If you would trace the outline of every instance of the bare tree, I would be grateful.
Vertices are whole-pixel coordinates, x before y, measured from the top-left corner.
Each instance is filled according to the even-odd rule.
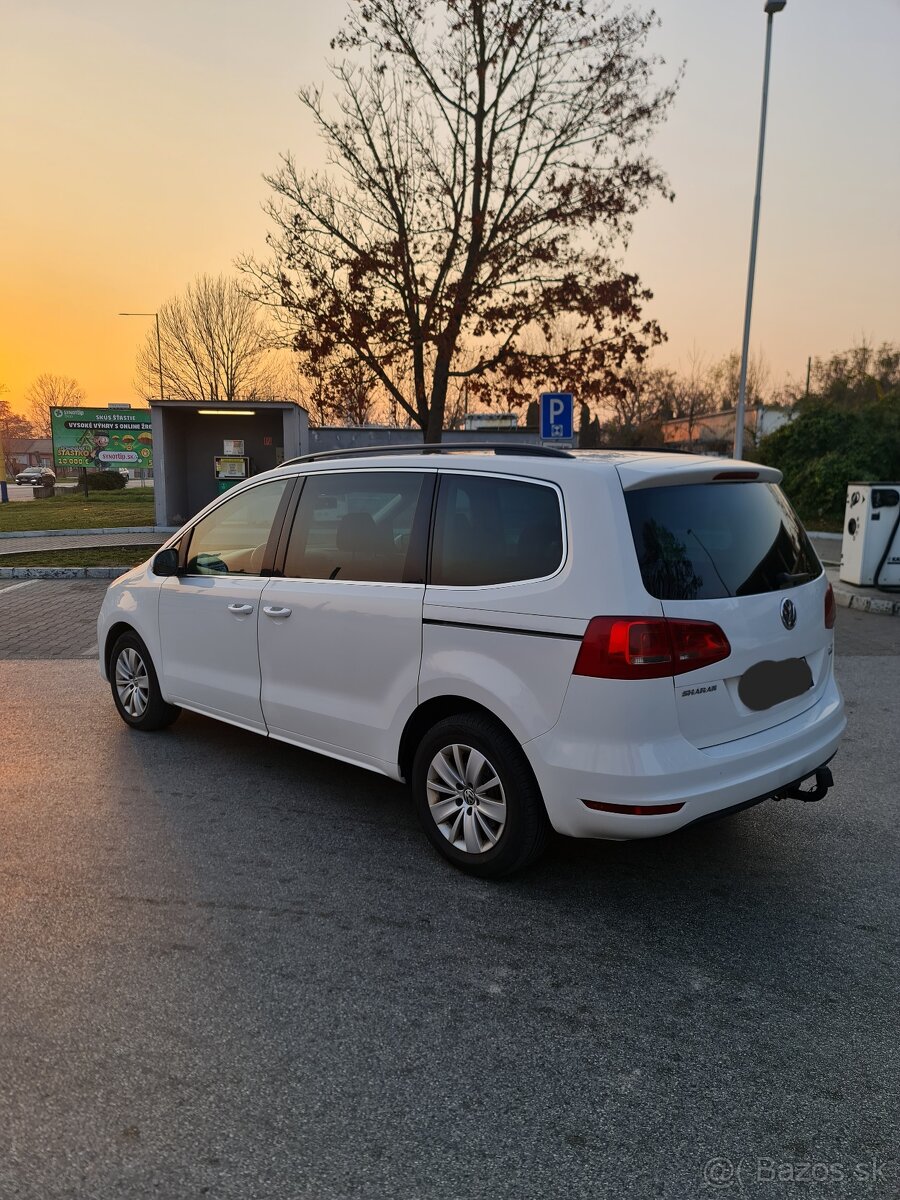
[[[610,394],[614,414],[613,421],[621,427],[634,428],[652,422],[657,423],[672,416],[673,394],[676,386],[674,372],[661,368],[652,368],[645,361],[629,364],[623,371]]]
[[[736,351],[732,351],[713,364],[708,370],[708,381],[716,406],[722,411],[736,409],[739,390],[740,366],[740,354]],[[760,406],[771,391],[771,372],[763,354],[759,352],[750,355],[748,363],[746,402],[747,410]]]
[[[266,314],[232,277],[201,275],[181,295],[167,302],[159,309],[159,320],[163,383],[167,399],[202,401],[269,399],[276,393],[278,373],[273,354],[273,337]],[[155,328],[149,331],[138,355],[136,388],[142,396],[155,396],[159,390],[157,341]]]
[[[50,408],[58,407],[83,407],[86,398],[84,390],[74,378],[42,372],[26,390],[23,398],[28,405],[29,419],[36,438],[49,438],[51,434]]]
[[[666,114],[675,86],[655,88],[656,60],[644,47],[656,18],[596,0],[352,0],[346,24],[332,45],[345,56],[330,68],[337,85],[337,108],[330,108],[321,89],[305,86],[298,95],[329,149],[332,173],[301,173],[289,155],[268,182],[274,192],[268,208],[275,225],[269,261],[243,260],[262,298],[283,310],[295,349],[319,360],[339,351],[353,354],[377,377],[390,398],[435,441],[441,436],[450,379],[460,373],[475,379],[497,368],[518,387],[560,364],[581,377],[601,378],[631,356],[638,359],[663,336],[655,323],[641,317],[650,293],[617,262],[635,214],[653,193],[669,194],[664,178],[645,150],[650,133]],[[549,336],[554,320],[568,314],[578,329],[577,343],[564,352],[529,352],[522,341],[534,328]],[[477,347],[475,364],[459,369],[460,346]],[[401,386],[404,375],[412,379],[412,395]]]
[[[30,420],[21,414],[13,412],[9,401],[0,398],[0,442],[3,448],[3,463],[0,472],[0,479],[5,479],[7,475],[15,475],[16,463],[13,457],[11,444],[12,439],[31,438],[35,436]],[[0,384],[0,394],[8,390]]]
[[[379,406],[377,382],[365,366],[356,358],[340,358],[336,356],[329,360],[303,361],[295,356],[292,366],[293,380],[281,389],[281,394],[292,397],[307,408],[312,426],[337,425],[363,425],[372,421]]]
[[[712,373],[710,365],[695,343],[689,352],[686,372],[675,374],[672,402],[672,412],[674,417],[687,419],[687,443],[693,446],[695,424],[698,417],[713,411],[718,406],[712,380]]]
[[[364,425],[372,421],[376,400],[374,388],[376,381],[370,370],[357,358],[349,358],[335,365],[332,374],[332,383],[339,412],[344,423],[351,425]]]
[[[305,406],[309,413],[311,425],[321,427],[334,423],[336,418],[333,394],[330,388],[330,373],[325,369],[319,369],[306,378],[306,387],[303,392]]]

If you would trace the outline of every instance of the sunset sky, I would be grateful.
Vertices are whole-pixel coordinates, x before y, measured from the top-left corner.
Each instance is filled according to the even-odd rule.
[[[321,151],[294,95],[303,82],[325,81],[329,39],[339,26],[343,4],[308,0],[158,0],[153,4],[122,0],[0,0],[5,55],[0,90],[0,381],[16,409],[28,384],[43,371],[76,377],[92,405],[134,399],[134,357],[150,321],[117,317],[119,310],[154,310],[199,274],[229,272],[237,254],[262,250],[267,227],[263,173],[275,169],[280,151],[292,151],[301,165],[321,166]],[[807,355],[827,355],[861,338],[900,341],[900,0],[790,0],[775,22],[769,125],[752,343],[768,360],[776,377],[804,375]],[[713,358],[739,346],[743,313],[765,35],[763,0],[658,0],[662,25],[651,42],[671,73],[686,60],[686,77],[668,122],[653,148],[677,194],[673,205],[657,202],[640,216],[625,261],[656,292],[651,311],[670,335],[656,362],[685,366],[692,350]]]

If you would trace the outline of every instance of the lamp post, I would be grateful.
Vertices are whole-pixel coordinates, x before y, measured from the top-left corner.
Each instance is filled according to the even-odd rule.
[[[0,428],[0,503],[4,503],[9,502],[8,489],[6,475],[6,468],[5,451],[2,428]]]
[[[160,394],[160,399],[164,400],[163,376],[162,363],[160,332],[158,312],[121,312],[117,315],[127,317],[154,317],[156,325],[156,334],[158,358],[158,367]]]
[[[767,110],[773,20],[774,14],[785,9],[787,0],[766,0],[764,10],[767,15],[766,43],[760,130],[749,266],[745,311],[738,400],[735,418],[734,446],[733,457],[740,460],[743,455],[744,425],[751,317],[757,246]]]

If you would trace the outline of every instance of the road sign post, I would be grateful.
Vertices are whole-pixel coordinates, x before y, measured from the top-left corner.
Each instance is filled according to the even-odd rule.
[[[540,395],[540,416],[541,440],[555,444],[566,443],[572,444],[574,438],[574,398],[571,393],[549,392]]]

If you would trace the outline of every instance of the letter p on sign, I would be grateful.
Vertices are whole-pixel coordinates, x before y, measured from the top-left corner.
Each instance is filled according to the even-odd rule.
[[[541,426],[541,437],[543,441],[571,441],[573,437],[573,413],[574,405],[572,393],[543,393],[540,398]]]

